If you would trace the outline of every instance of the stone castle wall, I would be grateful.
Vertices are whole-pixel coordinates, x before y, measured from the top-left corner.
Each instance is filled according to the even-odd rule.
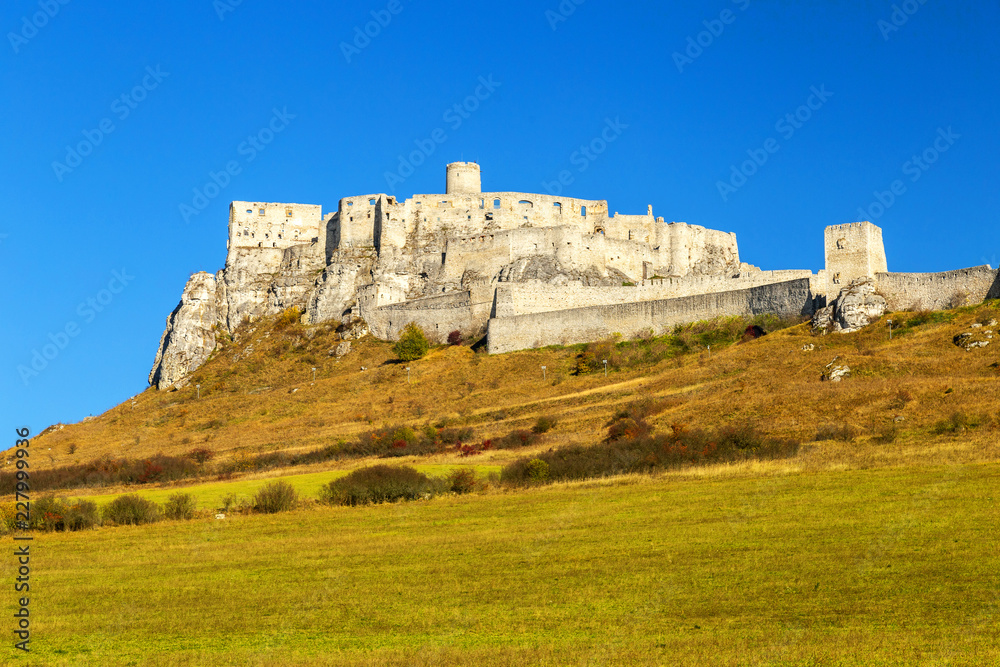
[[[405,327],[411,323],[417,324],[424,332],[432,343],[445,343],[450,332],[458,330],[465,336],[483,334],[493,305],[491,300],[474,301],[475,291],[462,291],[374,308],[362,308],[363,316],[373,335],[384,340],[397,340]]]
[[[876,288],[886,299],[890,310],[920,309],[939,310],[980,302],[987,298],[1000,298],[1000,271],[987,265],[940,273],[876,273]]]
[[[490,319],[488,330],[488,351],[493,354],[558,344],[565,345],[604,339],[617,333],[627,338],[648,334],[662,335],[676,325],[719,316],[753,315],[771,313],[781,316],[808,315],[815,311],[814,296],[808,278],[747,289],[662,300],[589,307]]]
[[[241,248],[268,248],[281,250],[296,245],[317,242],[325,245],[326,229],[320,205],[312,205],[233,201],[230,208],[229,233],[228,250],[232,251]]]
[[[495,317],[506,317],[565,309],[669,299],[702,294],[740,290],[799,279],[812,280],[811,288],[815,293],[818,284],[814,275],[809,270],[789,270],[785,271],[761,271],[742,273],[735,277],[723,276],[691,276],[640,281],[633,286],[611,287],[574,285],[556,285],[532,283],[498,283],[496,290]]]

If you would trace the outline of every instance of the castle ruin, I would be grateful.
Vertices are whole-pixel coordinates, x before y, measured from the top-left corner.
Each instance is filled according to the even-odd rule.
[[[825,230],[826,267],[815,273],[809,270],[764,271],[740,261],[735,234],[655,217],[651,205],[644,215],[609,214],[608,201],[516,192],[483,192],[480,165],[460,162],[447,165],[445,193],[417,195],[402,201],[382,193],[341,198],[337,211],[324,215],[317,205],[233,201],[230,208],[228,252],[224,269],[214,275],[202,272],[192,275],[177,308],[168,319],[149,381],[162,389],[178,385],[212,353],[217,329],[231,332],[242,323],[298,305],[306,323],[362,318],[376,337],[392,341],[409,322],[420,325],[432,341],[443,342],[451,331],[487,338],[488,351],[496,353],[548,345],[584,342],[619,333],[625,336],[663,332],[674,325],[721,315],[811,314],[856,279],[871,278],[896,310],[914,305],[927,308],[949,307],[959,293],[974,301],[998,294],[997,271],[987,266],[939,274],[889,274],[880,228],[866,221],[832,226]]]

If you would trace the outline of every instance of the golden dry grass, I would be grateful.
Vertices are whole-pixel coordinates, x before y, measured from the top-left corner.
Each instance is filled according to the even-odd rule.
[[[610,415],[625,404],[646,397],[666,398],[669,407],[655,418],[660,427],[682,422],[697,428],[750,420],[769,433],[810,442],[824,426],[846,427],[857,436],[849,442],[827,440],[807,447],[797,464],[806,467],[865,467],[919,462],[997,460],[997,429],[1000,424],[1000,375],[994,367],[998,349],[989,347],[966,352],[951,340],[985,311],[998,312],[994,303],[938,315],[938,321],[908,328],[889,341],[887,327],[878,324],[855,334],[814,336],[805,324],[746,343],[661,361],[653,366],[579,376],[572,374],[579,348],[556,348],[489,356],[461,347],[437,348],[427,358],[410,363],[410,384],[404,365],[393,363],[390,345],[370,339],[355,343],[353,351],[339,362],[325,353],[337,340],[330,326],[272,329],[267,320],[246,331],[197,372],[190,387],[165,393],[152,389],[96,418],[44,434],[34,441],[35,450],[52,454],[34,459],[34,465],[62,465],[107,455],[141,457],[157,453],[180,454],[196,447],[212,448],[224,458],[239,452],[310,449],[351,437],[386,423],[470,425],[484,439],[531,425],[539,415],[554,415],[559,423],[546,445],[597,442]],[[853,368],[852,378],[840,383],[820,382],[821,374],[834,359]],[[939,425],[958,413],[978,427],[939,433]],[[511,451],[489,454],[489,463],[510,460]],[[890,317],[903,321],[914,315],[901,312]],[[195,382],[202,385],[202,398],[196,399]],[[311,367],[318,368],[314,384]]]

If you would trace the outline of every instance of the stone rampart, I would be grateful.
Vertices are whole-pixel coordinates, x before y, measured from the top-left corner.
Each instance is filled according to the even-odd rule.
[[[609,287],[604,286],[556,285],[537,283],[499,283],[497,287],[495,317],[505,317],[574,308],[669,299],[695,295],[745,289],[803,278],[812,279],[814,292],[817,285],[815,276],[809,270],[788,270],[784,271],[758,271],[743,273],[736,276],[690,276],[639,281],[633,286]]]
[[[477,303],[473,301],[473,292],[463,291],[443,295],[412,300],[381,307],[363,310],[363,315],[373,335],[384,340],[397,340],[403,329],[410,323],[415,323],[422,329],[432,343],[445,343],[450,332],[457,330],[466,335],[481,334],[489,317],[493,302],[487,301]]]
[[[781,316],[808,315],[814,311],[814,296],[808,278],[795,280],[742,290],[707,294],[672,299],[598,306],[491,319],[488,326],[488,351],[492,354],[557,344],[574,344],[604,339],[618,332],[627,338],[653,331],[658,336],[676,325],[721,316],[752,315],[771,313]]]
[[[977,303],[987,298],[1000,298],[1000,272],[987,265],[939,273],[876,273],[877,290],[886,298],[890,310],[922,309],[933,310],[945,309],[961,305]]]

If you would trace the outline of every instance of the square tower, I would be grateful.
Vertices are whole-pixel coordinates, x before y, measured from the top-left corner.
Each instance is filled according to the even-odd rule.
[[[855,279],[866,277],[874,278],[877,273],[887,272],[887,262],[884,247],[881,228],[866,221],[825,227],[826,292],[828,300],[834,298]]]

